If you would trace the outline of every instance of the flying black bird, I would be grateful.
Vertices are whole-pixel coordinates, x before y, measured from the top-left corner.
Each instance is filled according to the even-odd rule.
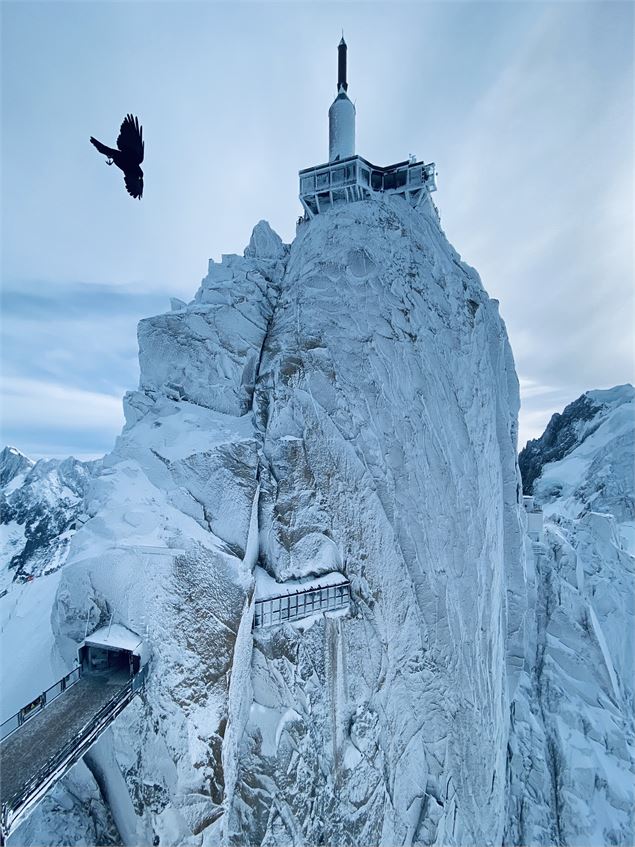
[[[144,144],[142,136],[142,129],[137,118],[128,114],[122,123],[117,141],[117,149],[109,148],[91,136],[90,141],[100,153],[108,157],[107,165],[112,165],[113,163],[123,171],[126,189],[132,197],[141,199],[143,192],[143,172],[140,166],[144,157]]]

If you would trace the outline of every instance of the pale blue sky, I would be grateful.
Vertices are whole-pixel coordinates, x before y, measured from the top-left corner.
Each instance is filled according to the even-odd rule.
[[[437,164],[439,189],[435,196],[447,235],[465,260],[477,268],[490,295],[500,299],[522,383],[521,437],[540,434],[550,415],[585,390],[633,380],[633,5],[629,2],[483,2],[393,3],[164,2],[2,3],[2,121],[3,439],[32,455],[99,455],[110,448],[122,424],[121,394],[137,384],[135,325],[139,318],[167,308],[169,295],[191,300],[211,256],[242,251],[256,222],[263,217],[289,242],[299,213],[297,170],[327,159],[327,111],[335,93],[336,47],[343,26],[349,47],[349,93],[357,105],[357,152],[382,165],[413,153]],[[90,134],[112,144],[122,117],[130,111],[140,116],[146,140],[146,190],[141,203],[127,197],[120,178],[88,144]]]

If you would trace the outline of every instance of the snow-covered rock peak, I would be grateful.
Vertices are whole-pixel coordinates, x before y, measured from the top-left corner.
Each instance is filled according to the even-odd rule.
[[[72,457],[62,460],[40,460],[35,463],[14,448],[5,447],[0,457],[0,591],[8,591],[11,584],[54,572],[65,563],[71,537],[84,507],[84,497],[91,481],[100,466],[100,462],[82,462]]]
[[[0,486],[5,486],[17,476],[26,472],[33,467],[34,462],[22,453],[17,448],[10,446],[5,446],[0,453]]]
[[[478,276],[448,243],[429,197],[417,210],[398,197],[352,203],[302,224],[290,249],[260,221],[243,256],[227,255],[212,263],[193,300],[139,323],[140,385],[125,400],[127,426],[86,495],[86,520],[72,538],[51,618],[57,654],[70,663],[85,632],[112,622],[144,634],[151,653],[148,687],[91,752],[92,768],[110,799],[114,822],[128,843],[234,845],[500,843],[505,823],[508,702],[527,659],[528,603],[516,452],[518,384],[504,325]],[[265,584],[288,595],[334,579],[350,581],[351,603],[345,611],[313,615],[307,625],[252,629],[255,593]]]
[[[549,512],[551,503],[557,503],[557,511],[577,517],[585,511],[593,510],[612,514],[620,521],[635,520],[635,504],[632,481],[635,458],[635,389],[629,384],[606,390],[589,391],[565,408],[562,414],[554,414],[541,438],[529,442],[519,456],[519,461],[525,493],[532,490],[538,500]]]
[[[615,410],[625,406],[631,407],[621,416],[625,421],[629,413],[633,415],[633,404],[635,400],[635,388],[628,383],[611,389],[588,391],[566,407],[562,413],[554,413],[541,437],[528,442],[520,454],[519,463],[523,480],[523,489],[526,494],[533,493],[534,482],[540,475],[545,464],[561,460],[577,448],[604,423]]]
[[[253,229],[249,244],[245,249],[244,253],[245,257],[274,260],[278,260],[283,258],[286,251],[286,248],[278,234],[272,229],[267,221],[261,220]]]
[[[635,399],[635,387],[628,383],[608,389],[599,389],[586,392],[586,396],[595,403],[606,408],[615,408],[626,403],[632,403]]]

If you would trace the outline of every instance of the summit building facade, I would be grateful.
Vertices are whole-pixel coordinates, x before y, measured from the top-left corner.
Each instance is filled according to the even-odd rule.
[[[355,153],[355,127],[356,109],[348,95],[347,68],[347,46],[343,36],[338,46],[338,72],[337,95],[329,110],[329,162],[299,171],[300,189],[299,197],[308,219],[337,205],[363,200],[382,193],[397,194],[406,198],[413,206],[417,206],[426,194],[436,190],[436,169],[434,163],[426,164],[412,156],[408,160],[387,166],[377,166]]]

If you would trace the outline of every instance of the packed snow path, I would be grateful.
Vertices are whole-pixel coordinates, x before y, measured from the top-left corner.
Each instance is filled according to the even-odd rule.
[[[62,695],[4,740],[0,746],[1,778],[0,782],[1,838],[2,844],[11,831],[25,818],[44,795],[82,756],[142,688],[145,677],[145,669],[131,678],[120,670],[85,675]]]

